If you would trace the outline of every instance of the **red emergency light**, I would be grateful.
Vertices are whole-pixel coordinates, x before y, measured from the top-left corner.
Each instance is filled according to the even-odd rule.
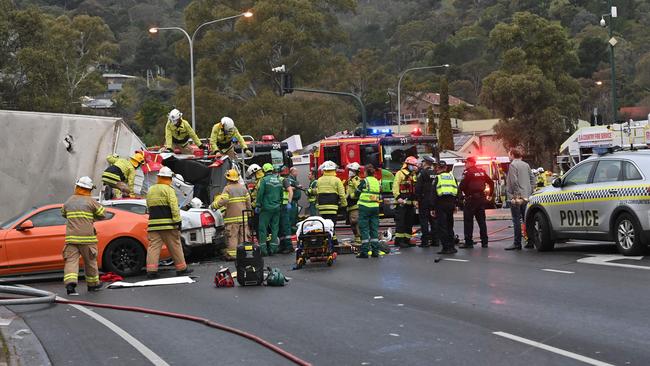
[[[263,135],[261,140],[264,142],[272,142],[276,140],[274,136],[275,135]]]
[[[413,129],[411,133],[412,136],[422,136],[422,132],[421,128],[417,127]]]

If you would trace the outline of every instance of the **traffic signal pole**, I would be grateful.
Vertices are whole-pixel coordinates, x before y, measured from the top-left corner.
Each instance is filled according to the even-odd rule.
[[[312,93],[334,95],[344,96],[351,97],[355,99],[359,107],[361,112],[363,128],[362,129],[362,136],[366,136],[367,132],[367,116],[365,107],[361,99],[358,95],[352,93],[322,90],[305,88],[293,87],[291,89],[294,91],[298,91]]]

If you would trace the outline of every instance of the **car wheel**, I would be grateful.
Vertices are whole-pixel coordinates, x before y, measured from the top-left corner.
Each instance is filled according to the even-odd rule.
[[[537,250],[541,252],[548,251],[553,251],[555,243],[551,238],[550,232],[550,228],[547,217],[543,213],[538,211],[534,214],[532,224],[530,227],[527,224],[527,230],[528,240],[532,242]]]
[[[140,273],[145,264],[146,258],[146,254],[142,245],[138,242],[132,239],[126,238],[121,238],[115,240],[108,245],[104,252],[103,259],[103,268],[107,271],[112,272],[121,276],[124,277],[136,275]]]
[[[640,255],[646,250],[646,246],[643,244],[641,232],[639,225],[633,216],[627,213],[623,213],[616,220],[614,228],[614,237],[617,248],[620,253],[627,256],[632,255]]]

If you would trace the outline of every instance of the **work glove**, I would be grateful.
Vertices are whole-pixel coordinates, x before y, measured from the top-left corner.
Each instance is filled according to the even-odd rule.
[[[291,208],[293,207],[291,203],[287,203],[286,205],[286,209],[289,210],[293,209]]]
[[[248,157],[252,157],[253,156],[253,152],[252,154],[251,150],[247,149],[244,151],[246,156]]]

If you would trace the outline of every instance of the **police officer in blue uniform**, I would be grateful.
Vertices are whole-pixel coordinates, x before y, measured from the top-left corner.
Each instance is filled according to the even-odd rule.
[[[461,248],[470,249],[474,247],[473,234],[473,221],[475,217],[479,227],[480,233],[481,244],[483,248],[488,248],[488,240],[485,211],[485,206],[487,205],[486,188],[486,184],[489,188],[489,192],[493,192],[494,188],[494,183],[484,170],[476,166],[476,158],[471,156],[466,159],[466,167],[460,184],[458,189],[464,194],[464,208],[463,212],[464,224],[464,233],[465,241],[463,245],[459,246]]]

